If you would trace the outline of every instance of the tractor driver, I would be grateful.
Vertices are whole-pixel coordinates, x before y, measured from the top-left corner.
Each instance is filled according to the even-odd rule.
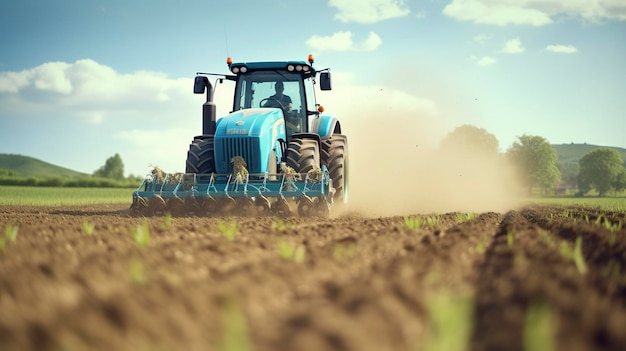
[[[285,123],[287,131],[288,136],[293,135],[291,134],[302,132],[301,124],[301,120],[292,110],[293,104],[291,98],[287,95],[283,94],[284,88],[284,84],[281,80],[275,83],[275,90],[276,94],[269,97],[267,101],[264,105],[264,107],[274,107],[283,109],[285,116]]]
[[[264,105],[264,107],[272,107],[281,108],[285,110],[285,112],[289,112],[292,107],[292,102],[291,98],[287,95],[283,95],[284,89],[284,85],[282,81],[275,82],[275,92],[277,93],[269,97],[267,102]]]

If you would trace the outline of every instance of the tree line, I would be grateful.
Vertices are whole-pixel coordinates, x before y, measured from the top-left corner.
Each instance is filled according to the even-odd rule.
[[[511,164],[516,169],[521,181],[531,195],[534,189],[539,189],[545,194],[551,193],[562,180],[562,175],[557,163],[558,156],[556,151],[546,138],[539,136],[521,135],[513,144],[504,155]],[[599,148],[585,154],[579,161],[579,170],[576,178],[579,196],[583,196],[594,190],[601,198],[612,192],[619,192],[626,189],[626,169],[620,153],[610,148]],[[498,142],[495,136],[484,129],[469,125],[465,125],[455,129],[444,138],[441,145],[442,149],[476,153],[483,155],[498,155]]]
[[[76,178],[58,177],[31,177],[20,176],[13,170],[0,169],[0,185],[29,186],[64,187],[98,187],[121,188],[131,188],[138,187],[143,178],[134,176],[124,177],[124,165],[120,155],[116,153],[115,155],[107,159],[104,165],[96,170],[91,176],[85,176]]]

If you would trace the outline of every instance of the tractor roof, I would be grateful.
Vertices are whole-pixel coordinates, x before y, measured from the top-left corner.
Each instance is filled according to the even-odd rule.
[[[289,65],[308,65],[310,66],[307,62],[303,61],[266,61],[264,62],[243,62],[233,63],[232,66],[245,66],[252,70],[275,69],[285,69]]]
[[[239,62],[230,64],[229,67],[230,71],[235,74],[243,74],[255,71],[274,70],[282,70],[295,73],[300,73],[306,76],[315,74],[315,70],[312,65],[312,64],[305,61],[266,61],[262,62]]]

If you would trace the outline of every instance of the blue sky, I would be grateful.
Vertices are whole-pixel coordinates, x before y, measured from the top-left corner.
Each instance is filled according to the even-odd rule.
[[[192,95],[192,79],[197,71],[227,73],[226,58],[230,55],[235,61],[304,60],[313,52],[318,68],[331,67],[334,91],[317,94],[327,113],[340,118],[351,141],[351,157],[364,164],[375,151],[379,159],[408,150],[436,148],[440,140],[456,127],[470,123],[495,135],[503,152],[522,134],[541,135],[553,143],[582,143],[626,147],[626,0],[460,0],[200,1],[52,1],[3,0],[0,7],[0,152],[26,155],[89,174],[116,152],[122,156],[127,174],[144,175],[151,163],[172,172],[183,171],[189,141],[201,131],[201,96]],[[220,116],[229,112],[233,85],[224,84],[217,87],[216,100]]]

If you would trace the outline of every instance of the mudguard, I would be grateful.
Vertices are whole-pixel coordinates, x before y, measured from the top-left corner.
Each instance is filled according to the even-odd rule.
[[[338,120],[331,116],[325,115],[313,120],[312,128],[311,129],[311,133],[316,133],[322,138],[329,137],[333,134],[341,134],[341,126]]]

